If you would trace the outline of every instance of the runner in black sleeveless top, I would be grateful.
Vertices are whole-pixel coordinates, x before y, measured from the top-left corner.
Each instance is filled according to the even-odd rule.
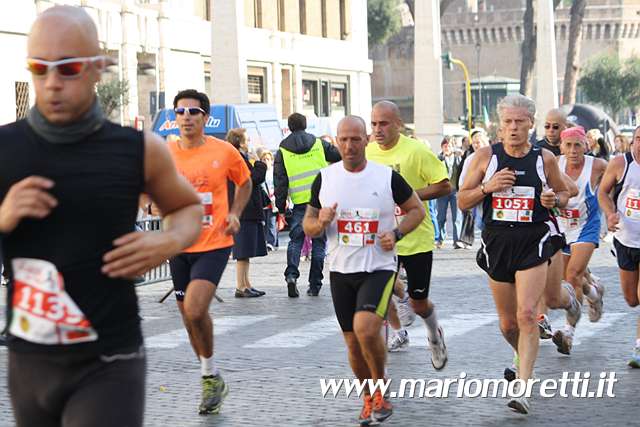
[[[162,142],[157,137],[107,122],[98,105],[94,87],[109,59],[99,56],[97,33],[91,17],[80,8],[64,6],[48,9],[35,22],[28,40],[28,66],[33,75],[36,103],[27,118],[0,128],[0,234],[2,238],[3,262],[9,273],[8,304],[9,388],[17,426],[141,426],[144,407],[145,360],[136,296],[132,279],[179,252],[197,237],[202,213],[198,197],[184,180],[180,179]],[[143,191],[151,196],[169,221],[163,233],[133,233],[139,195]]]
[[[477,257],[479,266],[487,272],[499,317],[501,331],[519,357],[518,377],[525,380],[531,378],[539,344],[539,335],[536,319],[537,307],[545,288],[545,281],[539,277],[546,277],[548,261],[555,251],[551,238],[553,230],[549,223],[549,208],[566,206],[569,196],[554,155],[545,150],[534,149],[528,141],[528,134],[534,123],[535,111],[535,101],[521,95],[509,95],[497,105],[504,143],[480,149],[474,157],[469,172],[459,193],[458,204],[460,209],[468,209],[483,201],[483,220],[485,227],[482,233],[481,247]],[[525,397],[512,399],[509,403],[510,408],[527,414],[531,407]]]

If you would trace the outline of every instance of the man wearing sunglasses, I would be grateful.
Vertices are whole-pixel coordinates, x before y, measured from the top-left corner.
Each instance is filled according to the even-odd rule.
[[[61,6],[48,9],[35,21],[28,39],[28,68],[32,72],[36,100],[26,119],[0,127],[0,233],[5,266],[9,272],[8,305],[9,389],[17,426],[143,426],[146,363],[133,278],[162,263],[192,243],[198,236],[202,211],[197,195],[176,172],[169,154],[160,138],[109,122],[100,109],[94,90],[107,60],[100,56],[96,27],[88,14],[77,7]],[[154,233],[132,232],[141,192],[149,194],[165,216],[165,231]]]
[[[540,148],[545,148],[551,151],[556,157],[561,155],[561,150],[560,148],[561,140],[560,136],[562,131],[567,128],[567,118],[566,113],[559,109],[552,109],[547,113],[544,126],[545,132],[545,137],[537,142],[537,146]]]
[[[206,94],[190,89],[179,92],[174,99],[174,109],[181,139],[169,143],[169,149],[180,174],[188,180],[201,198],[205,213],[202,219],[202,231],[197,242],[169,261],[177,303],[193,349],[201,362],[202,388],[202,399],[199,409],[200,415],[219,413],[224,398],[228,392],[228,388],[214,363],[213,354],[213,329],[209,306],[214,296],[227,263],[234,243],[233,237],[240,229],[240,216],[252,192],[252,184],[250,172],[238,150],[228,143],[204,134],[204,127],[209,117],[210,103]],[[235,184],[234,200],[229,204],[228,185],[229,180]]]

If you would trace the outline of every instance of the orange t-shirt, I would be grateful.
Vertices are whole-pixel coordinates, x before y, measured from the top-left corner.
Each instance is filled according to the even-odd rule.
[[[201,198],[204,209],[201,234],[195,244],[188,248],[183,252],[204,252],[234,246],[233,237],[225,235],[224,231],[227,225],[226,218],[229,212],[228,187],[228,179],[238,186],[243,185],[250,177],[250,172],[239,152],[230,143],[206,135],[204,144],[192,149],[182,149],[176,140],[169,142],[168,147],[174,160],[178,172],[188,180]]]

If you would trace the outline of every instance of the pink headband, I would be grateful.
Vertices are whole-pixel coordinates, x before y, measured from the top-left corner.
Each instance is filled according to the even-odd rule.
[[[570,138],[576,138],[580,140],[581,141],[585,141],[586,139],[586,134],[584,128],[580,126],[576,126],[574,127],[568,128],[561,132],[561,139]]]

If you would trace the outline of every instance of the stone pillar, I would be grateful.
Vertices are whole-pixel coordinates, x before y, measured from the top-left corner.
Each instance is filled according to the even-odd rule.
[[[537,135],[541,136],[544,135],[544,117],[549,110],[558,107],[558,92],[557,73],[556,50],[553,8],[553,0],[538,0],[536,9],[537,13],[537,33],[536,86],[536,106],[538,120],[536,125]]]
[[[273,104],[276,108],[277,114],[279,118],[281,118],[283,109],[282,76],[282,65],[278,62],[274,62],[271,67],[272,70],[271,73],[272,78],[271,79],[272,89],[269,93],[269,100],[266,102]]]
[[[164,92],[167,97],[167,64],[169,60],[170,52],[167,41],[170,36],[170,9],[168,0],[161,0],[159,8],[158,19],[159,43],[158,51],[156,59],[157,62],[156,67],[157,71],[156,78],[156,87],[158,92],[157,97],[157,105],[158,109],[166,107],[170,100],[165,99],[165,105],[161,105],[160,100],[160,93]]]
[[[302,76],[302,68],[298,63],[293,66],[292,80],[293,104],[293,111],[295,112],[302,113],[303,109]]]
[[[438,1],[416,1],[415,6],[415,64],[414,117],[416,137],[430,143],[432,148],[437,152],[443,133],[443,85],[441,51],[440,9]]]
[[[244,25],[244,0],[210,0],[212,13],[212,55],[211,59],[212,75],[212,103],[222,104],[248,103],[247,63],[245,55],[246,49],[243,48],[245,30]]]
[[[123,3],[121,14],[122,32],[121,59],[122,78],[128,82],[128,102],[123,106],[124,114],[124,125],[132,124],[135,118],[138,114],[138,71],[137,54],[138,38],[139,38],[137,18],[133,11],[134,3],[132,0],[128,0]]]

